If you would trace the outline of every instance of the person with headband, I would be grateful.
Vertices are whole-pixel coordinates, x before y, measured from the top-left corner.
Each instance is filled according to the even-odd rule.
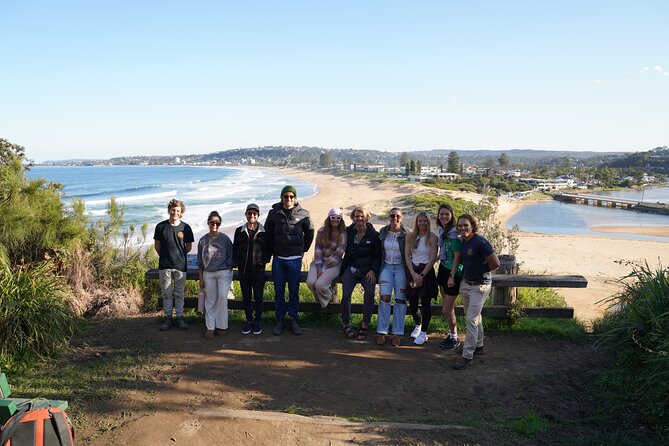
[[[304,254],[310,247],[314,237],[314,227],[308,211],[300,206],[297,200],[297,192],[295,186],[287,185],[281,191],[281,201],[273,205],[267,216],[264,226],[268,236],[268,249],[273,257],[272,264],[272,274],[274,283],[276,323],[272,333],[278,336],[283,333],[285,326],[285,316],[287,312],[290,317],[290,328],[294,335],[300,335],[302,330],[298,322],[299,300],[299,286],[301,277],[302,259]],[[287,309],[285,299],[285,287],[287,283],[289,290],[289,299]]]
[[[333,295],[332,282],[339,276],[342,257],[345,251],[347,238],[341,208],[331,208],[322,226],[316,233],[315,242],[314,258],[309,269],[306,284],[323,308],[327,307]]]

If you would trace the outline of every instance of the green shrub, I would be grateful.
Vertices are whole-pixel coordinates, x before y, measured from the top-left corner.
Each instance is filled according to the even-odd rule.
[[[622,280],[623,290],[605,301],[609,304],[609,312],[602,320],[597,322],[594,327],[600,343],[609,347],[618,354],[615,366],[625,378],[626,384],[621,390],[639,402],[644,419],[654,425],[665,434],[669,434],[669,269],[660,265],[652,272],[647,263],[643,266],[634,266],[632,272]]]
[[[61,279],[53,273],[52,268],[46,263],[27,269],[12,271],[6,252],[0,249],[0,366],[4,369],[14,368],[33,360],[38,360],[53,356],[65,350],[75,329],[73,313],[66,301],[65,288]]]
[[[522,306],[529,307],[566,307],[566,303],[564,297],[554,290],[547,288],[517,288],[517,303]]]

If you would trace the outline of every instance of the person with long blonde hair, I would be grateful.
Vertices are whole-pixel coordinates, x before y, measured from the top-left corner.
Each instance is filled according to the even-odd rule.
[[[402,210],[394,206],[389,213],[389,224],[383,227],[379,233],[379,238],[381,242],[381,253],[382,263],[379,280],[380,296],[378,311],[377,336],[376,341],[377,345],[384,345],[390,327],[391,311],[392,309],[392,332],[391,345],[398,348],[401,344],[401,338],[404,334],[405,319],[407,306],[406,295],[407,283],[405,259],[404,253],[406,236],[408,232],[402,223]],[[394,305],[391,299],[394,295]]]
[[[437,237],[431,230],[430,216],[425,212],[419,212],[415,217],[413,230],[407,236],[404,255],[407,268],[407,277],[409,284],[407,291],[407,297],[409,301],[409,308],[415,323],[415,328],[411,334],[416,345],[423,345],[428,339],[427,331],[431,318],[431,301],[438,296],[437,283],[434,268],[438,253],[437,244]],[[417,308],[420,299],[421,309]]]

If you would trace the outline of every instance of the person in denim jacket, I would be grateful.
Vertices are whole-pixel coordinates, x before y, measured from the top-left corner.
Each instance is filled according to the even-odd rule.
[[[377,335],[376,341],[377,345],[384,345],[390,324],[390,316],[392,304],[391,298],[394,293],[394,304],[392,326],[392,337],[391,344],[395,347],[399,347],[404,333],[404,323],[407,307],[406,293],[407,281],[405,272],[406,268],[404,244],[408,232],[402,223],[402,213],[400,209],[395,207],[389,212],[389,224],[381,229],[379,236],[381,242],[382,262],[379,281],[380,291],[380,298],[378,312]]]

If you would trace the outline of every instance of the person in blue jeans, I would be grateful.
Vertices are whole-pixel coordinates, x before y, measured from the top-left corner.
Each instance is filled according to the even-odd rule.
[[[404,333],[404,324],[407,307],[406,295],[407,281],[405,273],[406,268],[404,252],[404,247],[407,231],[402,223],[402,211],[398,208],[392,208],[389,214],[389,224],[381,229],[379,236],[381,243],[381,251],[382,263],[379,280],[380,296],[377,324],[377,336],[376,341],[377,345],[384,345],[386,341],[390,324],[391,304],[391,297],[394,292],[394,304],[392,326],[392,337],[391,344],[395,347],[399,347]]]
[[[314,226],[308,211],[300,206],[297,200],[297,192],[295,186],[287,185],[281,191],[281,202],[274,204],[269,212],[264,225],[267,235],[269,251],[273,257],[272,264],[272,273],[274,284],[276,307],[275,311],[276,323],[272,333],[277,336],[282,334],[285,327],[285,316],[287,311],[290,317],[290,328],[294,335],[300,335],[302,331],[298,323],[299,299],[299,288],[302,265],[302,257],[309,248],[314,238]],[[288,283],[289,293],[288,309],[285,300],[285,287]]]

